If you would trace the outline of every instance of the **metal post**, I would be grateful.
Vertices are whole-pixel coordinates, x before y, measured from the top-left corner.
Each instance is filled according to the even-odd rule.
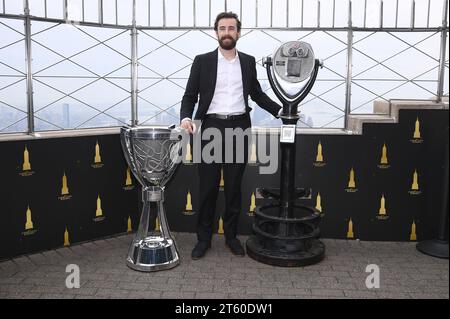
[[[289,0],[286,0],[286,25],[288,29],[289,27]]]
[[[165,0],[163,0],[162,5],[163,3],[163,26],[165,29],[166,25],[166,4]],[[195,3],[195,0],[194,1]],[[134,13],[135,15],[135,12]]]
[[[64,0],[63,3],[63,20],[67,21],[68,19],[68,0]]]
[[[197,1],[193,0],[193,25],[195,29],[196,26],[196,2]]]
[[[258,0],[255,0],[255,27],[258,27]]]
[[[349,1],[348,25],[347,44],[347,67],[346,86],[345,109],[344,128],[348,130],[348,116],[351,111],[351,97],[352,75],[352,56],[353,40],[352,17],[352,1]]]
[[[304,0],[301,0],[301,28],[303,28],[304,22]]]
[[[410,25],[411,29],[414,29],[415,23],[415,1],[413,1],[411,7],[411,12]]]
[[[272,29],[273,25],[273,0],[271,0],[270,3],[270,26]]]
[[[317,14],[317,27],[320,28],[320,15],[321,7],[321,3],[322,2],[318,1]]]
[[[447,20],[448,0],[444,0],[444,4],[442,22],[441,41],[440,52],[439,71],[438,80],[437,101],[441,103],[444,92],[445,63],[446,53],[446,43],[448,27]]]
[[[131,126],[137,126],[138,124],[138,71],[137,42],[137,37],[138,35],[136,25],[136,0],[133,0],[132,26],[131,39]]]
[[[399,27],[398,26],[398,20],[399,6],[399,2],[400,1],[396,0],[396,4],[395,19],[395,28]]]
[[[98,2],[98,6],[99,22],[102,26],[103,22],[103,0],[99,0]]]
[[[241,23],[242,23],[243,14],[242,11],[242,0],[240,0],[240,12],[239,10],[240,14],[239,12]]]
[[[28,134],[32,134],[35,132],[34,119],[33,89],[33,80],[32,65],[31,28],[31,24],[29,4],[29,0],[25,0],[24,4],[25,26],[25,38],[26,62],[27,94],[27,100],[28,130]]]
[[[335,0],[333,0],[333,13],[332,24],[332,28],[336,27],[335,26],[335,4],[336,6]]]
[[[115,0],[115,20],[117,26],[118,24],[118,2],[119,1]]]
[[[384,4],[383,0],[381,0],[380,5],[380,12],[379,10],[380,18],[379,27],[382,28],[383,28],[383,15],[384,13],[383,8]]]
[[[367,0],[365,0],[364,3],[364,16],[363,25],[365,29],[366,26],[367,10]]]

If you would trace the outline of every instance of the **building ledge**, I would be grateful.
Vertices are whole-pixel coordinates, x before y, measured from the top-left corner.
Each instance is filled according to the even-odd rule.
[[[348,116],[348,129],[349,133],[358,135],[362,134],[364,123],[398,123],[399,117],[399,111],[403,109],[432,110],[432,109],[441,110],[449,108],[448,97],[441,102],[437,102],[433,100],[401,100],[379,101],[375,101],[373,107],[374,114],[352,114]]]

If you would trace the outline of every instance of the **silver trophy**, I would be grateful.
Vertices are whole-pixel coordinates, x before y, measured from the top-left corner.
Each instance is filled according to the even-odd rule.
[[[168,128],[141,126],[132,128],[126,127],[121,128],[121,141],[123,150],[129,166],[136,178],[142,184],[142,194],[143,208],[138,229],[130,247],[127,258],[127,265],[132,269],[149,272],[173,268],[179,264],[179,254],[174,240],[169,229],[164,209],[164,189],[180,161],[181,133],[173,126]],[[159,226],[155,221],[157,215]]]

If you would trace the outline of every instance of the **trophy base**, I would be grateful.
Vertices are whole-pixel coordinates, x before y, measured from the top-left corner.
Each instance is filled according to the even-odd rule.
[[[133,240],[127,259],[127,266],[134,270],[145,272],[150,272],[170,269],[176,267],[179,263],[179,255],[177,251],[173,240],[171,239],[159,237],[147,237],[142,240]]]

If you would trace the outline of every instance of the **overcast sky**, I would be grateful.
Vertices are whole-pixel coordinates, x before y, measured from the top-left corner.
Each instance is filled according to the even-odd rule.
[[[64,105],[70,105],[70,116],[79,120],[71,122],[70,127],[82,123],[98,111],[81,102],[86,103],[115,117],[130,119],[130,31],[112,28],[76,27],[32,20],[32,60],[34,104],[36,114],[53,123],[64,119]],[[431,98],[436,94],[440,47],[440,32],[406,32],[389,34],[385,32],[354,32],[353,58],[352,111],[371,114],[373,102],[380,94],[384,99],[397,98]],[[255,56],[258,61],[271,54],[284,42],[301,38],[312,45],[316,58],[324,60],[325,68],[321,69],[312,93],[320,96],[320,100],[310,93],[301,108],[306,120],[319,127],[342,116],[345,105],[346,47],[347,32],[320,32],[277,30],[251,31],[256,25],[256,0],[242,0],[243,15],[240,15],[240,0],[228,0],[226,8],[239,14],[244,28],[237,49]],[[217,46],[213,31],[164,31],[141,31],[138,36],[139,76],[139,118],[150,118],[162,109],[169,109],[163,114],[170,123],[178,118],[179,106],[194,55],[214,50]],[[25,52],[22,20],[0,18],[0,116],[7,124],[0,123],[1,129],[26,115]],[[317,0],[305,0],[302,15],[301,0],[289,0],[289,11],[285,0],[274,0],[272,17],[270,0],[258,0],[258,27],[285,27],[288,19],[291,27],[317,27]],[[183,26],[188,29],[194,25],[193,0],[166,0],[166,26]],[[430,27],[441,25],[444,0],[416,0],[414,20],[417,27],[426,27],[428,20]],[[411,0],[399,0],[397,17],[397,0],[384,0],[383,23],[387,26],[409,27],[411,23]],[[363,26],[365,17],[367,27],[378,27],[380,19],[380,0],[368,0],[365,11],[365,0],[353,0],[353,26]],[[195,0],[195,26],[206,27],[212,24],[216,14],[224,10],[224,0],[213,0],[209,9],[209,0]],[[346,27],[348,18],[348,0],[335,0],[334,27]],[[117,23],[124,25],[131,24],[132,0],[117,0]],[[320,26],[331,27],[333,23],[333,0],[321,0]],[[162,26],[162,0],[151,0],[150,26]],[[0,2],[0,13],[23,14],[22,0],[5,0]],[[143,26],[149,26],[148,0],[137,0],[137,24]],[[98,22],[98,0],[84,0],[85,21]],[[47,0],[47,17],[61,19],[63,11],[63,0]],[[116,0],[104,0],[104,23],[116,24]],[[68,0],[69,19],[82,20],[82,0]],[[270,116],[256,107],[252,114],[255,124],[270,125]],[[30,0],[31,15],[44,17],[44,0]],[[264,68],[257,65],[258,76],[264,89],[269,88]],[[107,77],[78,91],[71,93],[96,79],[97,75]],[[104,115],[93,120],[105,120],[113,126],[118,122]],[[343,122],[341,118],[330,126],[341,127]],[[444,88],[448,95],[448,66]],[[26,124],[24,119],[20,127],[11,129],[23,130]],[[182,4],[180,20],[178,14],[178,3]],[[63,95],[69,93],[78,100]],[[84,69],[69,61],[79,63]],[[276,99],[269,89],[269,96]],[[63,59],[73,55],[70,61]],[[107,41],[99,46],[98,41]]]
[[[258,11],[258,27],[270,26],[271,21],[273,26],[284,27],[289,19],[289,26],[301,26],[303,17],[303,26],[313,27],[318,25],[318,0],[227,0],[227,9],[239,14],[245,27],[251,28],[256,26],[256,11]],[[136,0],[137,24],[144,26],[149,26],[149,11],[148,6],[151,2],[150,17],[150,26],[161,26],[163,22],[163,1],[165,2],[166,20],[166,26],[178,26],[179,21],[181,26],[194,26],[194,1],[195,1],[195,26],[208,26],[213,22],[215,15],[225,9],[225,0],[141,0]],[[395,26],[396,19],[399,27],[409,27],[411,23],[411,12],[413,0],[383,0],[383,20],[385,26]],[[441,25],[444,0],[415,0],[415,26],[426,26],[428,22],[432,26]],[[366,26],[377,27],[380,21],[380,8],[381,0],[353,0],[353,11],[352,18],[354,26],[363,26],[365,15]],[[320,25],[325,26],[332,26],[333,20],[333,1],[335,9],[334,23],[337,27],[347,26],[348,14],[348,0],[320,0]],[[116,2],[117,4],[117,23],[127,25],[131,24],[132,10],[132,0],[103,0],[104,23],[116,24]],[[99,17],[98,0],[84,0],[84,17],[86,21],[98,22]],[[63,10],[63,0],[47,0],[47,17],[62,18]],[[69,19],[74,20],[82,20],[82,0],[67,0]],[[5,10],[6,13],[19,14],[23,13],[22,0],[5,0],[5,8],[3,8],[3,1],[0,2],[1,11]],[[45,0],[29,0],[31,15],[40,16],[45,16]],[[181,4],[181,16],[179,17],[179,4]],[[428,18],[428,9],[430,5],[430,14]],[[271,7],[272,7],[273,16],[271,20]],[[240,12],[241,2],[243,14]],[[211,14],[212,22],[208,21]],[[395,14],[398,10],[397,20]],[[258,10],[255,9],[258,2]]]

